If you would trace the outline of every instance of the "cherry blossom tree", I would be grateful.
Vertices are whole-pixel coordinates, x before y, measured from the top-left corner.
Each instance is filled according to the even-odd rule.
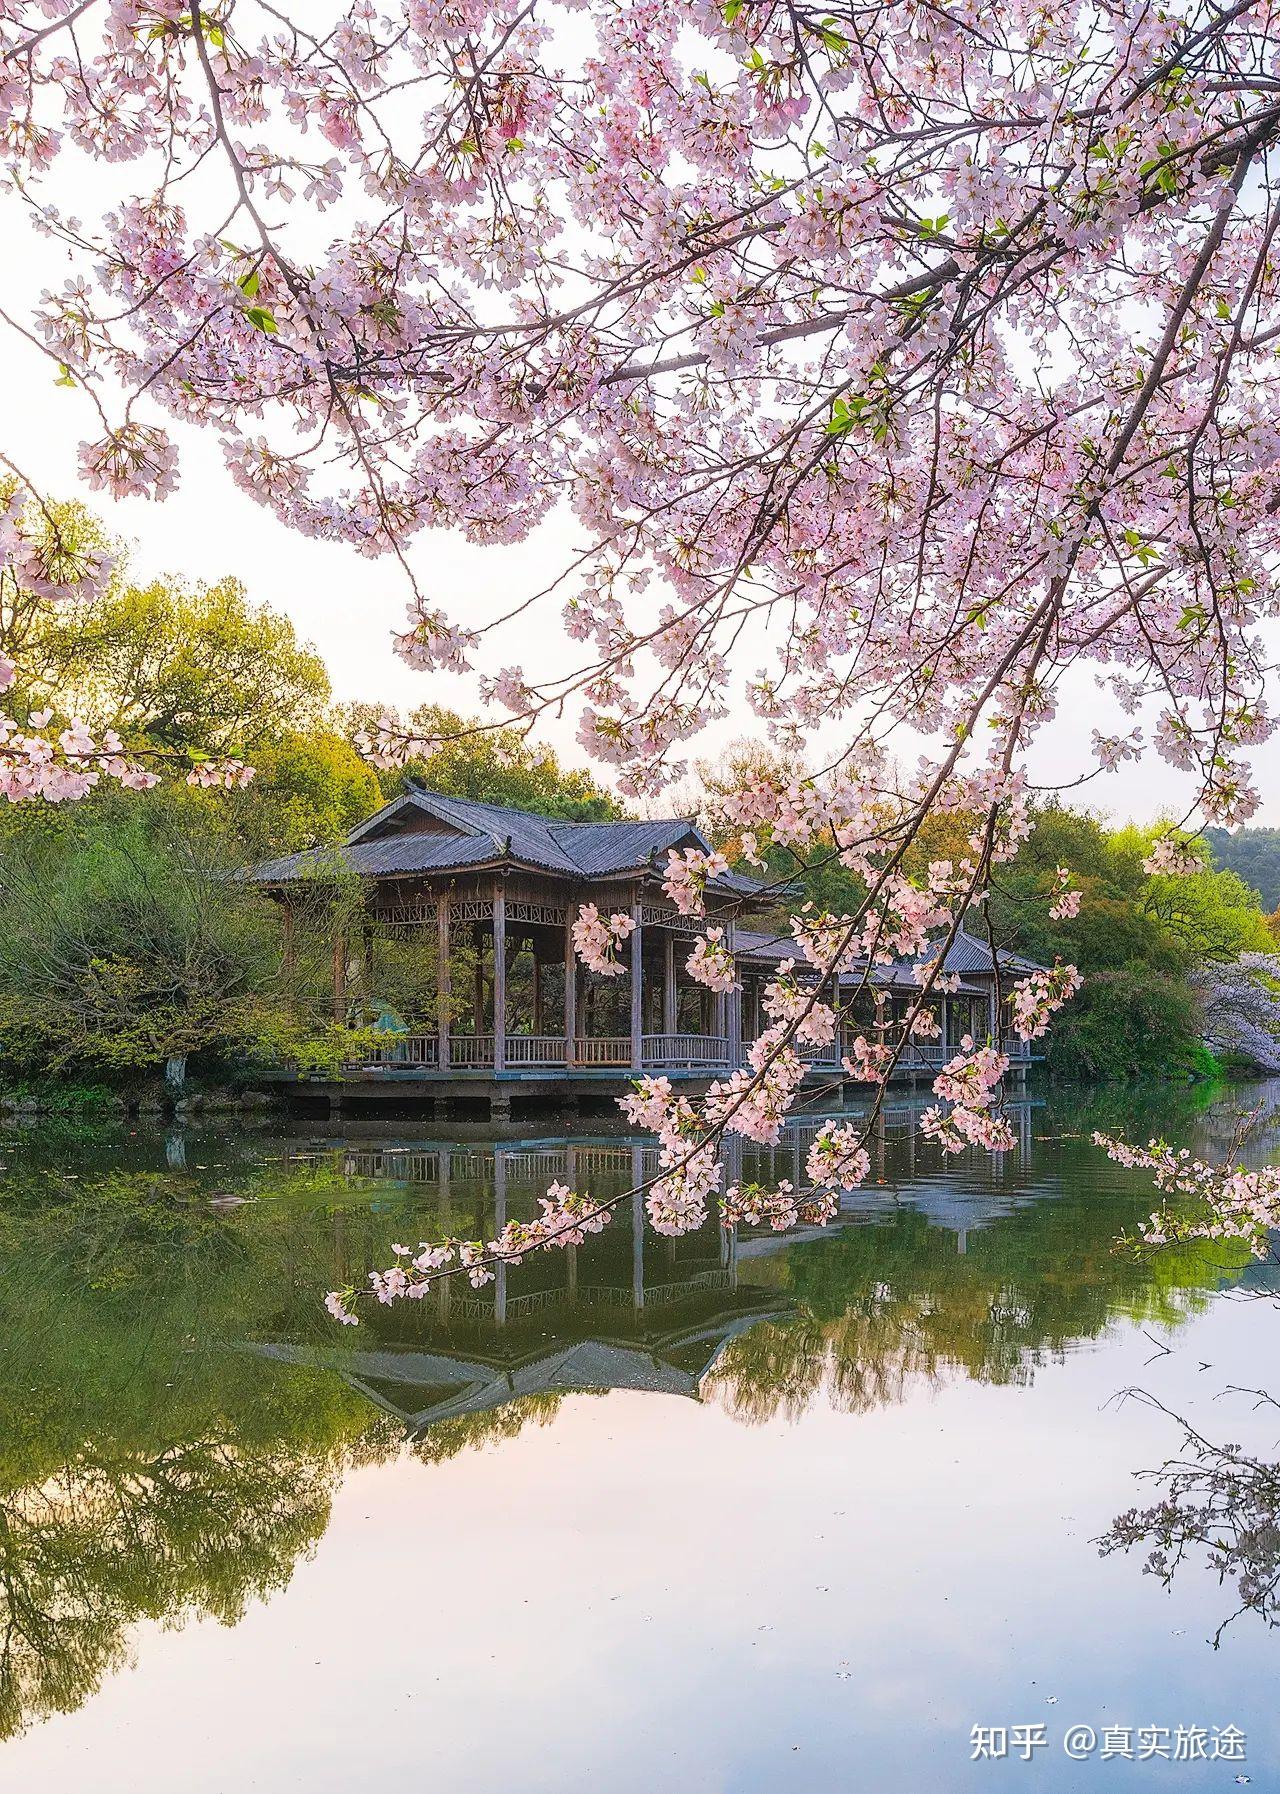
[[[423,670],[478,668],[485,697],[519,725],[571,705],[583,744],[641,799],[677,776],[696,730],[745,701],[788,764],[813,739],[832,743],[815,777],[760,776],[720,801],[723,819],[749,839],[838,856],[866,892],[852,915],[796,917],[797,956],[745,1065],[697,1107],[650,1080],[630,1103],[663,1144],[649,1205],[674,1224],[719,1195],[724,1130],[770,1138],[797,1095],[803,1033],[832,1035],[834,981],[901,955],[921,956],[920,990],[899,1039],[856,1040],[849,1062],[878,1089],[911,1033],[928,1027],[945,949],[1026,832],[1029,751],[1074,679],[1099,682],[1090,777],[1150,749],[1187,773],[1187,825],[1244,821],[1258,805],[1244,755],[1270,733],[1260,621],[1273,615],[1280,366],[1277,29],[1267,4],[1109,0],[1092,7],[781,0],[315,0],[304,8],[255,0],[4,0],[0,7],[0,125],[10,201],[71,258],[71,276],[15,320],[92,413],[80,461],[90,487],[163,499],[179,478],[178,425],[215,433],[233,481],[290,527],[395,562],[410,599],[399,651]],[[552,605],[579,652],[545,680],[506,660],[501,621],[484,625],[415,576],[415,538],[434,527],[500,546],[520,542],[553,513],[571,517],[581,543],[548,591],[522,593],[512,610]],[[946,1068],[931,1129],[942,1146],[1002,1145],[999,1042],[972,1043]],[[977,817],[965,853],[912,882],[902,860],[924,816],[941,809]],[[1032,1038],[1075,985],[1070,966],[1014,992],[1016,1030]],[[75,179],[85,155],[118,167],[111,210],[85,219]],[[617,963],[617,918],[583,917],[579,948]],[[695,914],[705,867],[681,865],[668,889]],[[732,969],[710,936],[697,965],[722,988]],[[552,1197],[548,1237],[568,1237],[583,1217]],[[818,1155],[826,1179],[859,1162],[854,1145]],[[388,717],[371,747],[393,755],[399,726]],[[1191,863],[1175,830],[1160,869]],[[787,1217],[811,1198],[775,1193]]]

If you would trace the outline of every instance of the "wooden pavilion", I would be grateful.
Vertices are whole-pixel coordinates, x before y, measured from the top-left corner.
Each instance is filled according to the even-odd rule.
[[[706,896],[706,922],[681,915],[663,892],[662,878],[669,850],[711,846],[690,819],[570,822],[412,788],[353,829],[335,856],[365,889],[358,928],[334,930],[326,1001],[336,1022],[384,1029],[387,1038],[344,1069],[342,1086],[396,1086],[398,1094],[487,1096],[492,1115],[509,1113],[511,1095],[546,1098],[616,1093],[642,1072],[704,1082],[740,1064],[744,1042],[760,1031],[762,988],[796,946],[772,932],[743,928],[742,917],[762,917],[775,902],[755,881],[730,872],[712,881]],[[948,955],[947,969],[961,973],[961,990],[946,999],[943,1044],[914,1048],[901,1076],[932,1074],[943,1050],[962,1033],[996,1034],[991,959],[985,944],[963,934]],[[287,958],[297,956],[299,919],[309,916],[308,894],[334,872],[334,853],[302,852],[259,864],[249,874],[283,909]],[[583,902],[632,918],[624,975],[610,979],[585,971],[572,949],[572,925]],[[694,939],[706,925],[719,926],[740,967],[739,988],[714,994],[688,977],[683,966]],[[877,968],[869,1023],[889,1023],[908,1000],[911,966]],[[386,987],[387,942],[426,973],[431,996],[419,1009]],[[813,1073],[839,1084],[839,1045],[811,1053]]]

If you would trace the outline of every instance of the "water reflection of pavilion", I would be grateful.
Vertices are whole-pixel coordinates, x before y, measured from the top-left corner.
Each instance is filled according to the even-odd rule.
[[[444,1421],[491,1411],[517,1401],[578,1391],[633,1390],[698,1398],[729,1343],[764,1321],[791,1313],[791,1301],[766,1262],[850,1227],[873,1225],[897,1210],[916,1210],[931,1228],[952,1233],[962,1254],[969,1235],[1051,1192],[1025,1179],[1032,1104],[1010,1105],[1022,1170],[997,1156],[971,1153],[960,1167],[932,1159],[918,1172],[915,1163],[919,1104],[887,1104],[875,1125],[872,1181],[843,1200],[840,1217],[828,1228],[782,1232],[723,1230],[712,1222],[699,1234],[657,1242],[647,1228],[643,1202],[626,1201],[615,1225],[583,1245],[543,1259],[537,1278],[532,1263],[512,1275],[500,1265],[493,1285],[477,1293],[449,1278],[403,1316],[380,1318],[374,1338],[321,1347],[276,1340],[248,1348],[283,1362],[333,1369],[415,1436]],[[509,1213],[521,1213],[554,1178],[603,1196],[641,1186],[659,1171],[656,1149],[639,1139],[589,1138],[463,1144],[418,1140],[344,1141],[287,1157],[336,1159],[347,1180],[390,1187],[405,1195],[429,1191],[442,1213],[466,1214],[472,1227],[500,1230]],[[729,1144],[729,1176],[803,1182],[805,1155],[823,1119],[805,1117],[788,1124],[775,1148]],[[410,1323],[410,1336],[387,1337],[383,1327]]]
[[[605,1136],[459,1144],[426,1140],[345,1141],[332,1148],[347,1179],[392,1185],[405,1192],[429,1187],[447,1214],[454,1193],[484,1188],[492,1194],[474,1220],[500,1232],[511,1211],[554,1179],[601,1194],[641,1187],[659,1173],[658,1150],[647,1141]],[[914,1208],[934,1227],[954,1233],[961,1253],[970,1234],[1049,1192],[1025,1177],[1032,1146],[1032,1098],[1008,1103],[1006,1110],[1018,1144],[1014,1152],[1001,1155],[970,1152],[959,1165],[920,1145],[917,1123],[926,1100],[906,1098],[883,1104],[870,1135],[871,1172],[866,1185],[842,1198],[840,1224],[869,1223],[897,1208]],[[509,1296],[505,1270],[500,1270],[493,1293],[477,1299],[451,1294],[454,1319],[492,1317],[500,1324],[563,1306],[656,1308],[715,1290],[735,1287],[737,1258],[771,1255],[799,1241],[829,1233],[831,1228],[749,1235],[717,1233],[717,1250],[677,1276],[673,1263],[658,1281],[646,1275],[643,1210],[635,1203],[631,1205],[632,1257],[630,1285],[578,1279],[578,1252],[566,1252],[564,1284]],[[803,1187],[808,1149],[831,1116],[798,1116],[785,1124],[778,1144],[760,1148],[731,1135],[725,1143],[727,1181],[749,1178],[775,1187],[782,1179]],[[836,1116],[857,1126],[857,1113],[841,1109]]]
[[[263,1356],[291,1364],[331,1369],[415,1436],[444,1421],[490,1411],[530,1397],[625,1390],[701,1399],[702,1387],[731,1339],[781,1312],[775,1304],[703,1319],[655,1339],[627,1340],[594,1336],[553,1342],[516,1355],[489,1355],[439,1347],[432,1349],[327,1350],[280,1343],[261,1344],[251,1348]]]

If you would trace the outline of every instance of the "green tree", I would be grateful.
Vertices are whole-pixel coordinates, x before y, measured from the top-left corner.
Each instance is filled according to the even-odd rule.
[[[1232,832],[1217,826],[1203,831],[1218,866],[1236,873],[1258,893],[1263,907],[1269,912],[1280,908],[1280,829],[1245,827]]]
[[[252,757],[263,744],[320,725],[330,700],[328,674],[316,650],[301,643],[289,618],[251,601],[236,579],[190,585],[171,578],[133,585],[122,561],[105,595],[93,601],[29,608],[10,653],[20,666],[19,702],[29,710],[51,705],[82,718],[95,732],[114,727],[131,749],[158,748],[181,757],[212,752]]]
[[[307,732],[290,732],[260,744],[251,752],[255,775],[247,787],[231,792],[175,786],[166,795],[177,826],[198,829],[222,840],[229,861],[238,864],[302,850],[336,846],[353,827],[380,807],[384,797],[377,772],[337,730],[320,728]]]
[[[478,719],[466,719],[442,707],[428,705],[413,711],[409,725],[417,736],[437,744],[432,751],[382,775],[386,797],[397,796],[411,781],[446,795],[468,798],[571,821],[606,821],[620,818],[624,813],[616,797],[584,770],[564,767],[553,749],[530,741],[513,726],[492,730]],[[343,714],[349,737],[374,728],[387,707],[359,704],[346,707]]]
[[[0,854],[0,1051],[9,1064],[27,1069],[140,1068],[246,1037],[278,971],[277,927],[268,902],[227,874],[197,831],[173,829],[164,810],[122,800],[112,807],[86,811],[54,839],[11,837]]]

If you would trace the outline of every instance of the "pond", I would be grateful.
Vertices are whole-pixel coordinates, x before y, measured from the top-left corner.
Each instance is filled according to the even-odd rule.
[[[328,1136],[286,1119],[170,1133],[11,1132],[0,1139],[3,1345],[0,1429],[0,1789],[132,1794],[419,1786],[468,1791],[885,1790],[1280,1787],[1279,1634],[1238,1607],[1237,1591],[1192,1550],[1167,1586],[1142,1570],[1146,1549],[1099,1551],[1116,1515],[1157,1495],[1139,1476],[1181,1449],[1179,1418],[1275,1459],[1280,1416],[1243,1391],[1280,1387],[1280,1318],[1265,1269],[1220,1246],[1143,1261],[1114,1247],[1152,1206],[1149,1188],[1089,1144],[1099,1124],[1227,1150],[1241,1104],[1263,1106],[1249,1152],[1280,1157],[1280,1089],[1254,1087],[1199,1104],[1192,1093],[1032,1096],[1016,1108],[1017,1151],[945,1163],[917,1137],[909,1100],[887,1113],[868,1183],[822,1233],[656,1238],[624,1212],[576,1253],[540,1256],[481,1292],[462,1287],[337,1328],[319,1306],[325,1290],[389,1260],[390,1243],[494,1226],[495,1213],[528,1213],[553,1176],[606,1195],[648,1166],[644,1143],[620,1135],[442,1141],[408,1119]],[[775,1152],[747,1156],[747,1174],[789,1176],[806,1136],[793,1130]],[[1004,1760],[973,1759],[974,1726],[1008,1730]]]

